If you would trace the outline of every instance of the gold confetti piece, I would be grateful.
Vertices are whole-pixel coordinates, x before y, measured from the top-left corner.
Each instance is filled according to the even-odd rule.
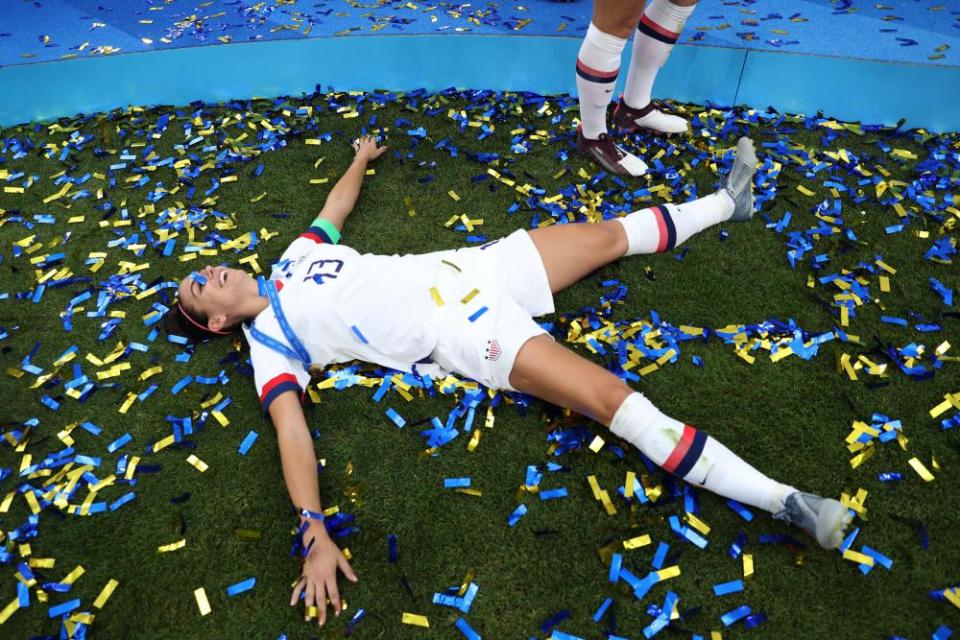
[[[894,268],[888,265],[884,262],[880,260],[875,260],[875,264],[886,271],[892,275],[894,275],[898,272]]]
[[[600,500],[608,516],[612,516],[616,515],[617,511],[615,507],[610,499],[608,492],[605,490],[600,490]]]
[[[480,429],[474,429],[473,433],[467,447],[468,451],[472,453],[475,451],[479,443],[481,437],[481,433]]]
[[[947,589],[944,591],[944,595],[947,600],[956,607],[960,609],[960,588],[955,588],[951,589]]]
[[[754,563],[752,554],[743,554],[742,558],[743,564],[743,572],[744,578],[749,578],[753,576],[754,572]]]
[[[658,580],[661,581],[673,578],[679,576],[681,573],[680,567],[678,565],[674,565],[657,571]]]
[[[208,469],[208,465],[200,459],[194,454],[190,454],[186,461],[202,473]]]
[[[631,500],[634,495],[634,489],[636,481],[636,474],[632,471],[627,471],[624,488],[624,497]]]
[[[929,482],[933,481],[934,477],[930,471],[926,467],[917,457],[909,459],[908,463],[924,481]]]
[[[881,275],[879,279],[880,288],[881,292],[888,293],[890,292],[890,282],[888,277]]]
[[[688,523],[697,530],[704,535],[708,535],[711,529],[711,527],[697,517],[691,513],[686,513],[685,517]]]
[[[211,613],[211,608],[208,601],[207,596],[203,587],[194,590],[194,594],[201,617]]]
[[[54,558],[32,558],[28,561],[28,565],[32,568],[53,569],[57,560]]]
[[[426,628],[429,628],[429,622],[426,616],[405,612],[402,615],[402,623],[405,624],[418,626]]]
[[[329,178],[316,178],[314,179],[310,179],[309,182],[311,184],[325,184],[329,182]]]
[[[86,572],[82,565],[78,565],[74,570],[69,573],[66,577],[61,580],[62,583],[67,584],[72,584]]]
[[[815,195],[815,192],[812,191],[808,189],[802,185],[798,185],[797,187],[797,191],[798,191],[802,194],[809,197]]]
[[[107,602],[118,585],[119,584],[117,580],[111,578],[103,588],[95,600],[93,606],[98,609],[102,609]]]
[[[871,556],[849,549],[843,553],[843,559],[851,561],[860,564],[864,564],[871,567],[874,565],[875,559]]]
[[[444,302],[437,288],[435,287],[430,287],[430,293],[432,298],[435,304],[439,307],[444,306]]]
[[[456,492],[476,497],[482,497],[482,491],[478,489],[470,488],[459,488],[455,489],[455,493]]]
[[[651,542],[651,538],[649,534],[646,534],[639,536],[623,541],[623,548],[629,550],[640,548],[649,545]]]
[[[4,624],[10,617],[11,615],[19,609],[19,598],[14,598],[0,613],[0,625]]]
[[[480,293],[479,289],[474,289],[465,296],[460,301],[461,304],[466,304],[470,302],[474,297]]]
[[[591,489],[594,499],[598,501],[601,499],[601,489],[595,476],[591,475],[586,478]]]
[[[186,544],[185,538],[180,540],[169,544],[158,546],[158,553],[165,553],[175,551],[184,548]]]
[[[598,435],[590,442],[589,449],[595,453],[598,453],[603,447],[605,443],[604,439]]]
[[[459,202],[461,198],[460,197],[455,191],[451,190],[447,192],[449,193],[448,194],[455,202]]]

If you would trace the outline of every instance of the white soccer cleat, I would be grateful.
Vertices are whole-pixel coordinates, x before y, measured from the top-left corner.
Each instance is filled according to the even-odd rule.
[[[801,528],[817,540],[821,547],[828,549],[836,549],[842,543],[847,526],[851,523],[852,519],[849,509],[836,500],[822,497],[807,493],[795,492],[786,497],[784,509],[773,516],[776,519],[782,520]]]

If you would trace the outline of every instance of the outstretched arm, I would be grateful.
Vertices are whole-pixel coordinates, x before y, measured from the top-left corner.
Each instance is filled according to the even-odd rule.
[[[312,440],[296,392],[288,391],[276,397],[270,405],[269,411],[277,433],[284,479],[292,502],[298,510],[304,509],[316,513],[321,513],[316,457]],[[301,524],[305,522],[309,525],[303,536],[303,542],[306,547],[314,540],[304,563],[302,575],[295,586],[291,600],[291,607],[305,591],[305,607],[316,606],[319,613],[319,625],[324,625],[326,618],[326,599],[330,600],[335,615],[339,615],[340,603],[336,572],[338,567],[350,581],[356,582],[357,578],[345,557],[327,533],[322,521],[308,518],[300,515]]]
[[[378,147],[374,137],[368,135],[360,138],[353,143],[356,154],[354,159],[349,168],[337,182],[327,197],[323,208],[318,216],[318,220],[322,219],[330,222],[337,230],[341,231],[345,220],[352,210],[358,198],[368,162],[380,157],[388,147]]]

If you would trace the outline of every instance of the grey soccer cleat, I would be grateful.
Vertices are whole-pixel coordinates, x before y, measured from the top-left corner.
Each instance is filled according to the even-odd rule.
[[[733,200],[735,208],[730,221],[747,221],[753,217],[754,210],[753,177],[756,172],[757,157],[753,142],[749,137],[741,137],[737,143],[734,161],[731,169],[726,178],[723,189]]]
[[[828,549],[836,549],[842,543],[846,529],[852,520],[849,509],[836,500],[822,497],[807,493],[795,492],[786,497],[784,509],[773,516],[776,519],[783,520],[801,528],[817,540],[821,547]]]

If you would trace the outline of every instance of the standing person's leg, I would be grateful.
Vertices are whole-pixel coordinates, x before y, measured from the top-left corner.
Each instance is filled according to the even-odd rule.
[[[652,100],[652,88],[657,74],[666,61],[683,28],[686,21],[693,11],[697,0],[651,0],[636,26],[629,69],[624,93],[615,110],[613,121],[617,128],[629,130],[646,129],[668,134],[685,132],[688,127],[686,120],[677,116],[663,113]]]
[[[576,69],[576,79],[580,108],[580,126],[578,130],[578,146],[582,152],[609,171],[619,175],[639,176],[646,172],[647,166],[643,161],[618,146],[607,134],[607,111],[619,72],[622,52],[629,36],[643,12],[643,0],[595,0],[592,19],[578,54]]]
[[[711,195],[680,205],[666,204],[636,211],[624,217],[595,224],[562,224],[533,230],[529,232],[543,262],[552,293],[556,293],[601,267],[625,255],[646,254],[671,250],[696,233],[726,220],[747,221],[753,214],[752,178],[756,170],[756,158],[752,143],[745,137],[737,145],[737,156],[723,189]]]
[[[836,548],[842,540],[845,527],[850,521],[849,511],[837,501],[799,492],[764,475],[712,437],[661,412],[641,394],[633,391],[618,377],[558,344],[547,336],[536,336],[526,341],[517,354],[509,377],[510,385],[515,389],[581,413],[609,427],[614,434],[627,440],[658,465],[688,482],[723,496],[767,511],[804,529],[826,548]]]

